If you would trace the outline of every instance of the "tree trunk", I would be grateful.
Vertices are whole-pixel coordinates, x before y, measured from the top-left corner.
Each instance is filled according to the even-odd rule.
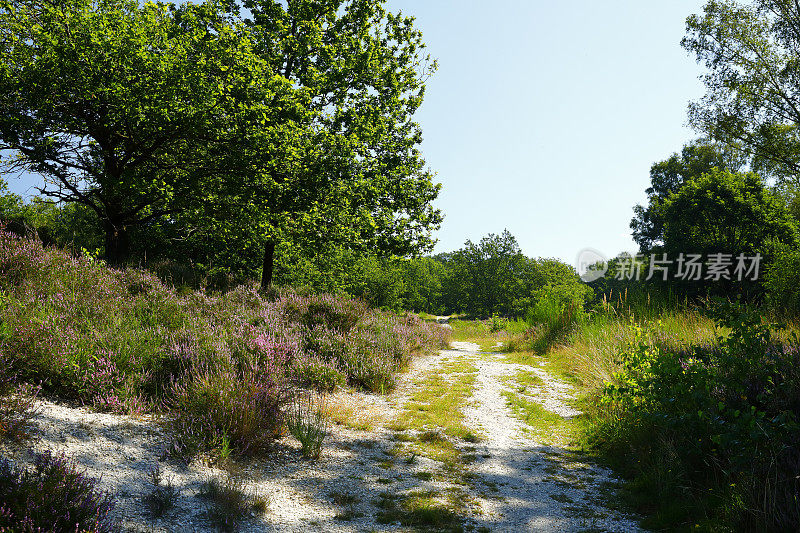
[[[130,244],[129,235],[127,229],[124,225],[119,225],[108,222],[104,224],[105,228],[105,258],[108,263],[114,266],[122,266],[127,263],[130,253]]]
[[[261,284],[261,289],[265,291],[268,290],[272,283],[274,267],[274,258],[275,244],[273,241],[269,241],[265,244]]]

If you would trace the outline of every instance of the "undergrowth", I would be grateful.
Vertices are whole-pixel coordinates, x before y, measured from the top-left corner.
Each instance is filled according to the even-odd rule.
[[[759,310],[728,302],[710,302],[705,309],[672,310],[638,320],[633,313],[621,317],[598,316],[575,330],[565,343],[547,355],[582,388],[587,415],[584,444],[630,480],[623,494],[628,502],[647,516],[643,525],[651,528],[753,531],[796,531],[800,526],[800,357],[800,344],[796,335],[763,319]]]
[[[387,392],[395,386],[395,374],[406,366],[414,352],[437,350],[447,345],[447,331],[411,315],[372,310],[362,301],[331,295],[299,295],[287,290],[264,296],[255,285],[244,285],[226,293],[178,292],[148,272],[134,269],[115,270],[88,256],[76,256],[0,230],[0,354],[19,382],[40,385],[42,395],[83,403],[99,410],[120,413],[160,412],[165,414],[173,435],[170,450],[187,460],[199,453],[227,451],[241,455],[262,454],[282,431],[284,408],[300,387],[328,391],[347,385],[371,392]],[[3,428],[9,428],[10,421],[27,416],[24,402],[8,414],[9,398],[25,398],[5,394],[0,406]]]

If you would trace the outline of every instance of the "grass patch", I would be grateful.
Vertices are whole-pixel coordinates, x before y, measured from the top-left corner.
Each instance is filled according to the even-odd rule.
[[[387,492],[381,493],[375,504],[381,509],[376,515],[376,521],[381,524],[399,523],[403,526],[430,529],[445,532],[463,532],[463,519],[460,514],[462,507],[454,498],[449,498],[445,502],[433,491],[416,491],[405,495],[400,496]]]
[[[345,391],[329,396],[325,403],[325,408],[328,419],[334,424],[359,431],[369,431],[386,420],[385,414],[366,402],[361,401],[355,396]]]
[[[361,502],[361,499],[355,494],[350,492],[340,491],[333,491],[329,493],[329,496],[336,505],[345,506],[349,505],[353,505]]]
[[[152,518],[160,518],[173,509],[179,496],[179,490],[173,485],[171,477],[164,479],[163,472],[158,464],[148,471],[149,482],[151,486],[149,493],[143,498],[143,502]]]
[[[470,442],[479,440],[478,436],[463,424],[464,417],[462,410],[472,393],[478,369],[471,362],[460,360],[445,363],[436,374],[427,377],[419,383],[419,388],[412,395],[397,421],[398,425],[407,430],[415,430],[419,432],[416,440],[408,448],[414,453],[443,463],[446,469],[452,472],[459,471],[462,455],[451,439],[459,439]]]
[[[218,529],[224,531],[235,531],[239,526],[252,512],[263,513],[267,510],[268,500],[250,487],[239,476],[229,475],[224,479],[210,478],[204,483],[198,496],[208,501],[205,517]]]
[[[566,419],[557,414],[547,410],[538,403],[527,399],[517,394],[507,391],[501,393],[506,399],[509,406],[516,417],[525,422],[538,440],[546,444],[557,445],[565,445],[573,441],[576,436],[576,429],[575,424],[572,420]]]
[[[442,365],[441,369],[435,374],[427,377],[421,382],[418,390],[414,392],[397,421],[399,426],[408,429],[427,430],[441,428],[448,434],[466,434],[470,430],[463,425],[463,416],[461,409],[472,394],[478,368],[468,361],[452,361]]]
[[[315,459],[319,458],[327,431],[328,422],[324,396],[309,391],[297,394],[290,408],[286,419],[287,429],[301,444],[301,450],[304,457]]]

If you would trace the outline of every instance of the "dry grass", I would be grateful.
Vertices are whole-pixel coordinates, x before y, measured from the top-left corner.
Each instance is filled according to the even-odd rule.
[[[613,375],[618,369],[616,358],[621,348],[633,340],[634,335],[629,322],[623,318],[606,318],[598,316],[592,320],[581,325],[569,338],[565,344],[557,346],[547,355],[565,375],[571,378],[585,391],[595,391],[601,388],[605,383],[613,380]],[[693,310],[678,312],[666,313],[658,318],[658,329],[662,334],[662,341],[668,345],[677,348],[691,344],[700,344],[713,341],[716,336],[713,321]]]
[[[326,402],[326,413],[330,421],[337,425],[360,431],[368,431],[386,424],[391,420],[391,414],[388,409],[373,403],[361,393],[345,390],[341,390],[328,396]]]

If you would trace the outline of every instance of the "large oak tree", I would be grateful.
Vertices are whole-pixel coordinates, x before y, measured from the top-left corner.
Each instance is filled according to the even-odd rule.
[[[264,130],[289,106],[282,104],[295,92],[285,79],[272,75],[264,61],[254,54],[245,28],[213,2],[178,7],[132,0],[0,1],[0,147],[6,150],[4,170],[19,169],[40,174],[46,179],[41,193],[61,201],[81,203],[95,211],[104,228],[106,257],[119,265],[128,260],[130,228],[179,213],[187,199],[196,198],[210,178],[235,174],[237,169],[218,155],[231,152],[257,123]]]

